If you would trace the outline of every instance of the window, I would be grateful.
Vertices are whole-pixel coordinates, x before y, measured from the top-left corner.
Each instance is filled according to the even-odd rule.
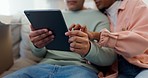
[[[1,0],[0,5],[0,15],[10,15],[10,11],[9,0]]]

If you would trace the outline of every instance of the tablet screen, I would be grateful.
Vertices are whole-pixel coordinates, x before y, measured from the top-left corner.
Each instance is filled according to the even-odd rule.
[[[52,50],[70,51],[70,44],[68,42],[69,37],[65,36],[65,32],[69,31],[68,30],[62,14],[60,10],[25,10],[24,12],[28,19],[32,25],[34,29],[38,29],[47,28],[47,29],[52,31],[55,37],[53,41],[45,46],[47,47],[45,48]]]

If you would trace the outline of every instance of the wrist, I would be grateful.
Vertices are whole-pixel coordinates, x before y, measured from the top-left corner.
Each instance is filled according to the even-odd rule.
[[[86,55],[90,52],[91,46],[91,42],[89,40],[89,47],[85,53],[85,54],[82,55],[82,57],[88,56]]]
[[[98,41],[99,43],[100,40],[101,32],[95,32],[95,34],[94,39]]]

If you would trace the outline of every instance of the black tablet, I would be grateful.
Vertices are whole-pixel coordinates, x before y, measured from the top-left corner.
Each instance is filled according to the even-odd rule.
[[[47,28],[47,29],[52,31],[55,37],[53,41],[45,46],[47,47],[45,48],[52,50],[68,51],[70,51],[70,44],[68,43],[68,39],[69,39],[66,35],[65,37],[65,32],[69,31],[68,30],[62,14],[60,10],[25,10],[24,12],[28,19],[32,25],[34,29],[38,29]]]

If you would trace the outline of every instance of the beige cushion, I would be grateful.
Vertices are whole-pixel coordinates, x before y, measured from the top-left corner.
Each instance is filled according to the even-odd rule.
[[[12,48],[13,52],[13,57],[15,60],[19,58],[20,58],[20,48],[21,34],[21,28],[20,17],[16,16],[15,17],[13,16],[10,24],[11,30],[10,29],[12,38],[12,46],[13,44]]]
[[[30,44],[31,42],[29,38],[29,34],[31,30],[30,28],[30,24],[29,22],[24,15],[14,15],[16,16],[12,19],[11,23],[10,27],[11,25],[12,44],[13,42],[13,58],[15,59],[14,62],[13,66],[7,71],[3,73],[0,77],[1,78],[1,77],[11,73],[22,68],[36,64],[37,62],[41,60],[41,59],[33,55],[31,50],[30,48]]]
[[[30,25],[30,24],[26,17],[23,15],[22,14],[21,21],[22,25],[21,30],[21,39],[22,39],[20,43],[20,54],[22,58],[27,58],[33,61],[37,62],[41,60],[41,59],[35,56],[35,54],[34,56],[30,47],[31,42],[29,36],[30,30],[31,32]]]
[[[31,42],[29,38],[29,34],[31,30],[30,28],[30,24],[28,20],[24,14],[17,14],[19,15],[14,15],[10,25],[11,25],[11,33],[12,37],[13,49],[13,58],[16,60],[20,58],[26,58],[30,60],[36,61],[36,62],[40,61],[40,58],[37,57],[33,55],[31,50],[30,48],[30,44]]]
[[[13,63],[12,51],[11,47],[12,45],[10,39],[10,31],[9,26],[4,24],[0,22],[0,73],[1,73],[8,69]]]

